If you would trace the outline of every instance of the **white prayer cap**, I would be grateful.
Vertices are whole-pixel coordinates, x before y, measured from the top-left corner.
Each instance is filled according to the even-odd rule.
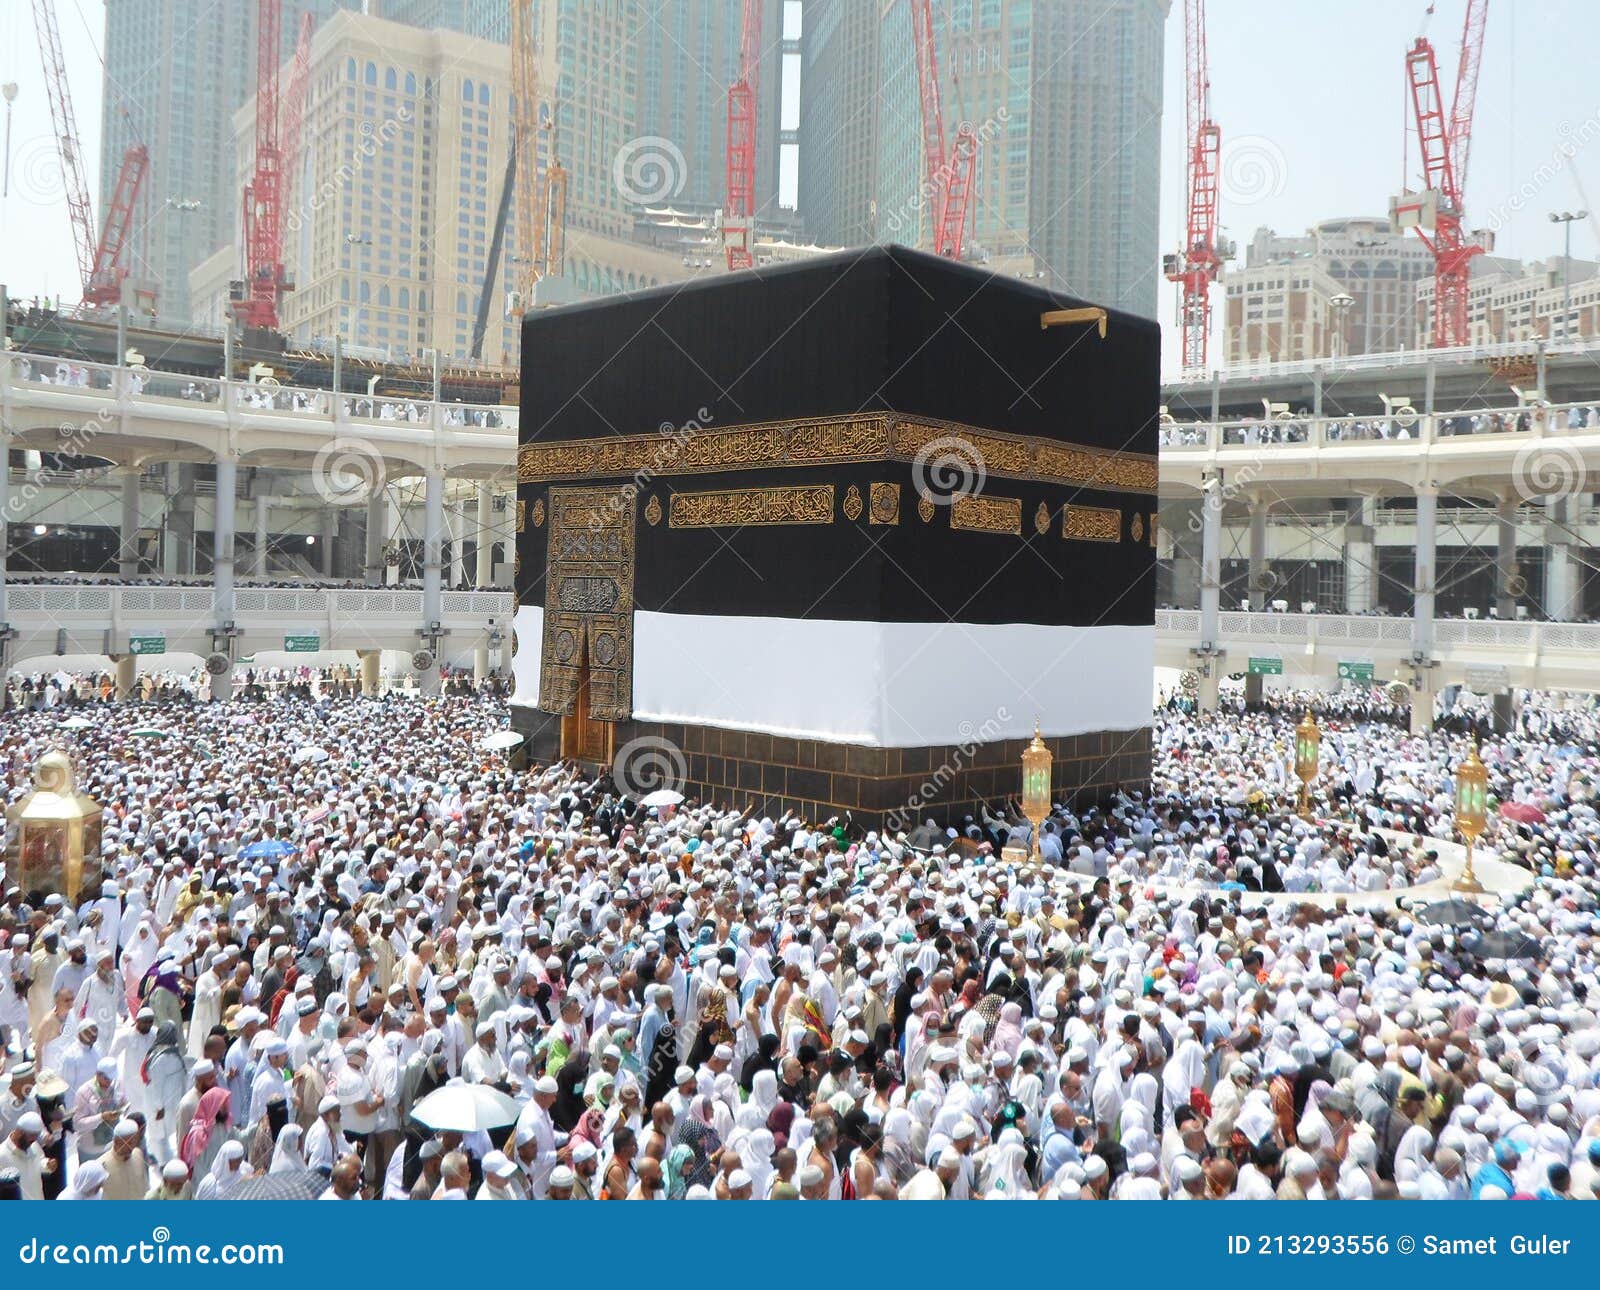
[[[947,1146],[941,1150],[936,1162],[936,1168],[959,1168],[962,1159],[961,1154],[952,1147]]]
[[[120,1138],[133,1137],[137,1136],[139,1132],[139,1126],[134,1120],[122,1119],[117,1122],[114,1129],[114,1137]]]
[[[548,1095],[553,1095],[559,1092],[559,1086],[553,1077],[547,1075],[539,1078],[534,1084],[534,1091],[539,1094]]]
[[[16,1129],[27,1135],[38,1137],[44,1133],[44,1122],[38,1113],[30,1111],[20,1116],[15,1125]]]
[[[189,1174],[188,1168],[181,1159],[175,1159],[167,1162],[162,1168],[162,1178],[169,1183],[176,1183],[184,1181],[188,1178]]]
[[[573,1163],[583,1163],[598,1156],[598,1150],[589,1140],[580,1140],[573,1146],[572,1155]]]
[[[193,1079],[216,1074],[216,1066],[214,1061],[203,1058],[194,1065],[191,1072]]]
[[[1174,1163],[1174,1173],[1179,1182],[1187,1182],[1192,1181],[1200,1177],[1203,1171],[1201,1165],[1194,1157],[1187,1155],[1178,1156]]]
[[[503,1153],[499,1151],[492,1151],[484,1155],[482,1163],[484,1173],[497,1178],[506,1179],[514,1176],[517,1171],[517,1166]]]
[[[318,1105],[318,1114],[323,1115],[335,1110],[338,1110],[340,1105],[338,1097],[333,1095],[325,1095],[320,1101]]]

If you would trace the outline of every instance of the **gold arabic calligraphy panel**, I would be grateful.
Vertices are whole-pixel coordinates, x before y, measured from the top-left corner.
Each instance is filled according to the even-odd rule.
[[[549,494],[549,534],[539,702],[541,709],[564,716],[573,712],[584,664],[588,664],[589,714],[597,720],[616,721],[631,717],[635,551],[635,496],[631,488],[555,488]]]

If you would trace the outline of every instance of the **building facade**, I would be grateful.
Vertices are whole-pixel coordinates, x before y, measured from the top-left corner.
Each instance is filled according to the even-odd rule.
[[[830,245],[857,246],[883,240],[904,241],[902,237],[885,238],[880,229],[877,167],[883,99],[880,90],[884,17],[878,0],[811,0],[806,4],[801,49],[801,101],[798,133],[800,162],[798,192],[800,213],[813,240]]]
[[[1047,6],[1026,0],[938,0],[932,5],[947,156],[964,121],[980,139],[965,241],[967,256],[989,267],[1146,316],[1155,315],[1158,292],[1159,139],[1163,38],[1169,0],[1063,0]],[[931,248],[939,193],[927,191],[920,85],[909,0],[883,0],[881,6],[821,3],[808,5],[802,125],[801,214],[816,240],[850,244],[868,240]],[[861,75],[852,65],[871,59],[876,93],[863,102],[864,85],[838,83]]]
[[[1351,355],[1396,351],[1412,347],[1417,329],[1417,285],[1434,274],[1433,257],[1418,237],[1391,230],[1387,217],[1343,217],[1322,221],[1301,236],[1281,236],[1268,228],[1258,228],[1248,244],[1245,269],[1310,263],[1333,279],[1352,302],[1345,312],[1342,335],[1331,337],[1328,352],[1313,357],[1330,357],[1339,352]],[[1229,333],[1227,349],[1231,361],[1251,361],[1232,358],[1234,337]]]
[[[1226,279],[1225,322],[1227,341],[1226,358],[1229,365],[1266,362],[1287,362],[1325,357],[1334,352],[1339,323],[1335,299],[1344,294],[1341,284],[1312,259],[1271,262],[1230,272]]]
[[[140,141],[150,150],[143,197],[132,221],[128,263],[133,276],[156,284],[159,316],[185,322],[190,318],[188,272],[233,238],[241,200],[241,174],[235,169],[234,115],[253,96],[256,79],[256,4],[246,3],[213,4],[208,0],[108,0],[105,6],[104,71],[100,194],[112,193],[125,149]],[[284,0],[280,43],[284,59],[292,54],[302,13],[312,12],[321,24],[337,10],[361,7],[360,0]]]
[[[349,344],[417,358],[433,348],[451,360],[468,357],[510,144],[510,48],[445,29],[425,30],[359,14],[341,14],[320,29],[314,40],[301,163],[294,182],[286,228],[286,263],[298,286],[285,300],[282,320],[285,331],[302,341],[341,335]],[[503,313],[509,268],[518,252],[514,218],[509,220],[497,280],[488,285],[490,327],[481,357],[489,363],[514,360],[517,330]]]
[[[1556,257],[1526,265],[1502,258],[1478,256],[1472,260],[1472,280],[1469,293],[1469,326],[1472,343],[1485,344],[1587,337],[1600,334],[1600,263]],[[1430,344],[1433,314],[1434,282],[1430,276],[1416,287],[1416,331],[1413,342],[1420,348]]]

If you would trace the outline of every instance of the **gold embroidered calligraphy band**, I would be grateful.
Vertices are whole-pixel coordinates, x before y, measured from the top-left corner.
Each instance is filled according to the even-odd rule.
[[[670,502],[669,528],[683,529],[795,524],[828,524],[834,521],[834,486],[820,485],[673,494]]]
[[[534,483],[577,478],[621,478],[647,471],[655,476],[877,461],[915,462],[922,451],[939,441],[960,437],[981,457],[987,474],[1113,491],[1155,494],[1158,472],[1156,457],[979,429],[935,419],[874,415],[783,422],[704,430],[684,440],[665,441],[657,434],[574,441],[526,443],[519,448],[519,482]]]

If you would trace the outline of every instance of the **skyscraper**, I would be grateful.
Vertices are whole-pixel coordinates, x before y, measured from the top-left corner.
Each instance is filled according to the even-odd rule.
[[[934,0],[932,7],[947,155],[962,121],[970,123],[980,139],[965,242],[971,255],[1001,271],[1040,279],[1063,290],[1148,316],[1157,311],[1159,140],[1163,25],[1171,0]],[[843,0],[815,0],[807,9],[802,117],[801,215],[818,240],[836,242],[894,241],[931,248],[935,207],[942,194],[926,192],[921,98],[909,0],[885,0],[868,6]]]
[[[487,255],[503,180],[510,128],[510,48],[445,29],[423,30],[351,12],[330,20],[314,39],[309,96],[303,126],[303,162],[294,182],[286,225],[286,260],[298,286],[283,303],[283,328],[301,340],[342,335],[348,342],[415,356],[434,348],[447,358],[466,358],[487,270]],[[496,282],[488,286],[491,325],[482,357],[492,363],[516,354],[515,328],[503,311],[508,266],[518,252],[511,220]]]
[[[637,129],[640,137],[669,139],[682,155],[683,164],[667,198],[678,206],[717,207],[725,203],[727,140],[727,90],[740,73],[743,0],[642,0],[642,28],[636,51],[639,63]],[[775,210],[777,195],[782,0],[762,0],[762,58],[759,70],[758,136],[755,210],[759,216]]]
[[[1056,4],[1032,6],[1030,177],[1028,201],[1028,243],[1045,282],[1073,294],[1148,317],[1156,316],[1159,286],[1159,178],[1164,24],[1171,0],[1064,0]]]
[[[881,92],[881,47],[885,25],[880,0],[809,0],[804,10],[799,147],[799,207],[809,238],[828,245],[860,245],[882,240],[877,225],[877,181]]]
[[[240,0],[220,5],[211,0],[106,0],[105,65],[100,192],[111,193],[124,151],[135,141],[146,144],[150,157],[142,201],[132,223],[128,262],[135,277],[153,279],[160,292],[158,308],[163,318],[189,318],[188,271],[234,237],[242,186],[235,167],[234,112],[253,95],[256,78],[256,4]],[[291,56],[301,15],[309,10],[322,20],[340,8],[360,8],[360,0],[284,0],[280,54]]]

